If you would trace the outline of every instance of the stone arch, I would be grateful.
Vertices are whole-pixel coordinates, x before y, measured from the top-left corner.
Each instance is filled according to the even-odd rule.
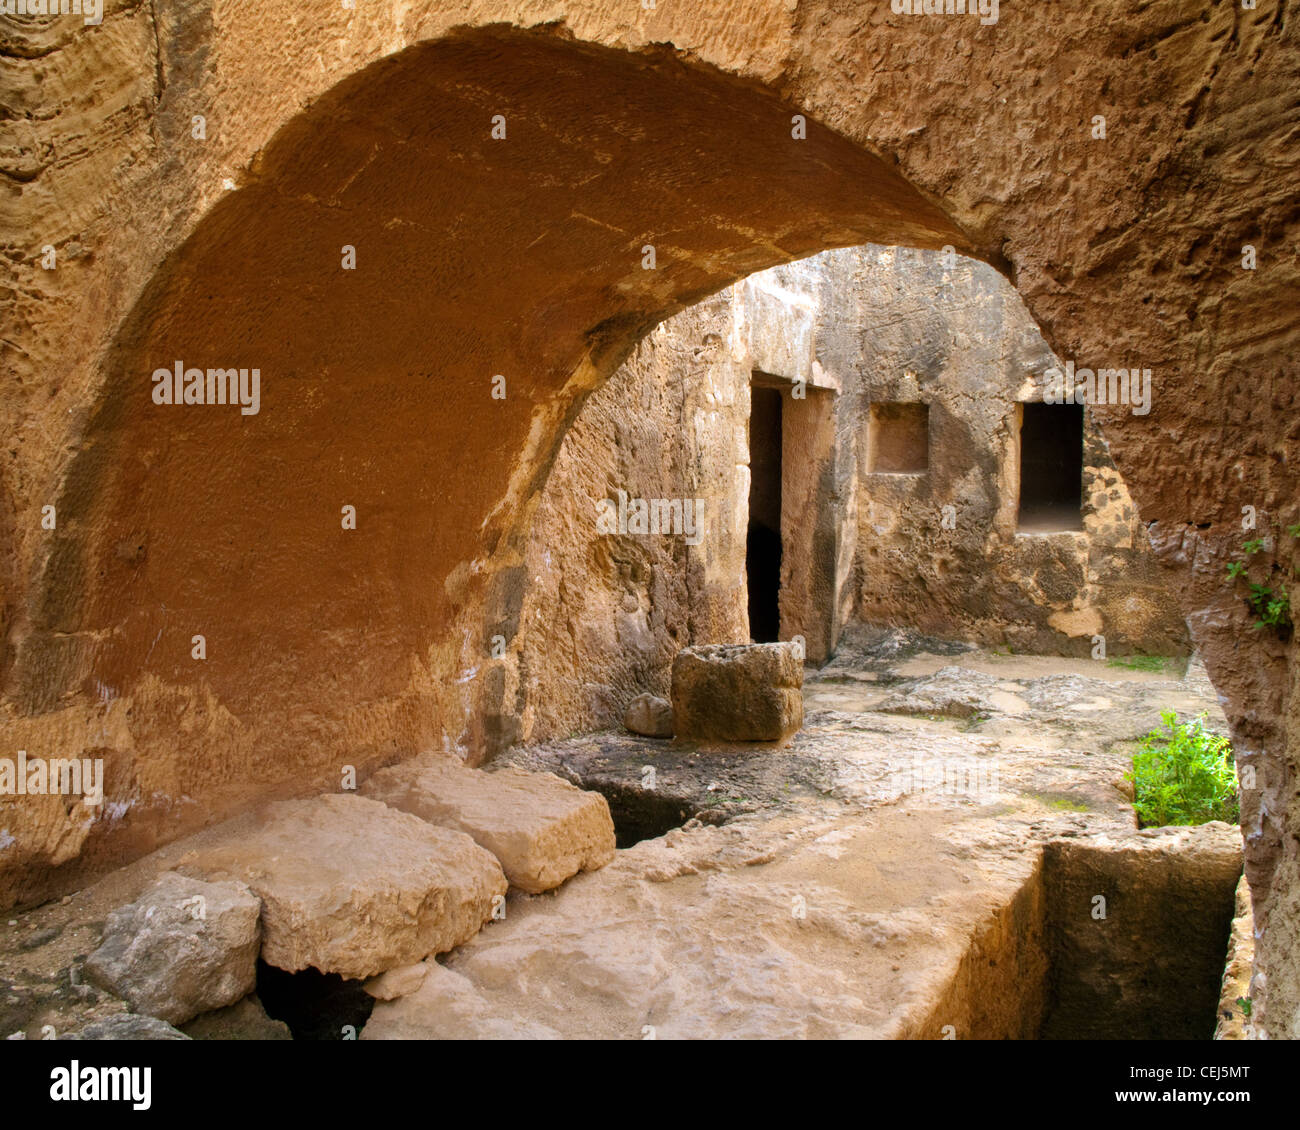
[[[237,191],[229,192],[158,271],[112,346],[100,399],[62,486],[60,527],[36,586],[9,690],[29,718],[57,715],[78,700],[125,708],[132,721],[115,779],[143,807],[189,796],[208,814],[275,791],[336,787],[344,764],[364,770],[432,746],[481,758],[497,686],[489,639],[516,611],[521,525],[583,395],[610,373],[640,336],[669,313],[755,269],[821,249],[865,240],[971,248],[943,211],[890,166],[756,85],[655,52],[636,56],[551,35],[490,28],[411,48],[351,76],[282,129]],[[258,404],[156,403],[156,373],[192,369],[259,373]],[[193,394],[202,401],[227,384],[224,374]],[[356,529],[344,528],[343,507],[355,507]],[[506,138],[492,138],[494,115],[502,115]],[[355,248],[356,269],[344,269],[344,248]]]
[[[1290,522],[1297,460],[1293,293],[1300,267],[1277,251],[1291,242],[1299,219],[1286,187],[1295,175],[1293,91],[1300,64],[1283,6],[1179,3],[1098,25],[1094,12],[1033,5],[992,29],[903,16],[841,0],[811,0],[775,14],[769,5],[670,6],[636,19],[597,5],[570,18],[567,29],[589,41],[642,52],[620,56],[629,70],[687,81],[690,58],[719,66],[718,83],[792,112],[803,106],[843,143],[844,169],[827,169],[826,200],[803,225],[752,223],[741,255],[738,230],[699,219],[690,264],[657,292],[611,274],[602,297],[540,286],[548,323],[583,344],[521,382],[526,395],[564,381],[549,409],[490,439],[489,453],[528,442],[536,452],[620,350],[651,320],[730,278],[806,250],[868,240],[954,245],[1004,265],[1061,357],[1130,356],[1155,369],[1160,410],[1143,420],[1112,413],[1107,423],[1117,460],[1183,593],[1190,624],[1248,753],[1268,770],[1245,812],[1249,869],[1258,898],[1283,860],[1290,921],[1297,919],[1294,772],[1294,646],[1251,636],[1245,609],[1222,585],[1222,558],[1238,539],[1239,498]],[[375,14],[301,22],[289,0],[273,0],[253,22],[197,6],[174,16],[114,8],[101,30],[37,35],[2,80],[24,111],[25,151],[57,152],[66,132],[80,134],[81,104],[44,112],[52,90],[85,74],[88,36],[102,34],[114,49],[96,57],[117,85],[85,115],[108,139],[102,151],[19,167],[9,179],[19,234],[90,248],[81,271],[97,307],[70,336],[50,332],[65,315],[26,261],[5,346],[21,340],[14,367],[64,389],[46,406],[22,402],[14,429],[52,423],[27,459],[40,469],[15,497],[22,529],[50,483],[73,519],[52,542],[22,535],[18,576],[32,576],[12,621],[7,696],[19,715],[18,738],[78,741],[92,729],[130,764],[124,780],[160,812],[194,775],[176,741],[205,741],[217,772],[207,811],[216,812],[283,778],[288,746],[357,747],[352,737],[388,728],[436,738],[421,700],[440,701],[434,667],[467,671],[460,640],[412,661],[409,698],[354,698],[351,710],[307,718],[290,742],[281,731],[250,760],[240,695],[274,708],[274,688],[290,681],[256,632],[233,642],[281,676],[222,701],[146,672],[148,699],[121,693],[141,654],[175,669],[183,657],[149,651],[163,603],[136,605],[138,580],[112,590],[115,569],[156,570],[165,544],[135,538],[148,527],[103,517],[181,512],[157,469],[184,458],[156,437],[136,448],[120,441],[137,424],[113,382],[126,364],[219,308],[223,292],[195,270],[220,242],[264,266],[311,241],[284,221],[297,194],[326,220],[343,220],[342,198],[378,173],[353,110],[365,104],[361,77],[346,80],[285,126],[250,166],[247,186],[206,212],[216,174],[231,172],[334,74],[450,30],[465,12],[446,0],[412,4],[394,29]],[[206,98],[235,135],[187,164],[145,135],[173,136]],[[473,560],[417,601],[416,623],[439,603],[479,593],[514,565]],[[851,168],[877,184],[868,213],[836,212],[831,181]],[[605,217],[565,217],[570,246],[542,249],[586,263]],[[135,301],[148,270],[136,245],[166,248],[202,214],[208,216]],[[486,540],[506,551],[508,517],[530,490],[508,478]],[[420,83],[398,53],[361,72],[398,93]],[[67,712],[87,694],[122,705],[117,729]],[[352,695],[383,664],[333,662],[335,691]],[[549,0],[509,6],[509,19],[535,26],[556,18]],[[540,334],[515,324],[501,334],[516,358],[536,354]],[[60,452],[73,449],[100,373],[108,384],[70,468]],[[365,638],[370,655],[407,640],[405,619]],[[293,148],[307,162],[300,179],[274,180],[275,159]],[[717,213],[732,218],[744,194],[715,177]],[[523,84],[539,103],[568,72],[560,66]],[[238,449],[269,476],[292,473],[250,444]],[[216,416],[194,424],[195,443],[213,445],[225,425]],[[1107,148],[1087,144],[1089,119],[1108,110]],[[918,200],[933,210],[909,232],[890,229]],[[1242,242],[1259,244],[1266,271],[1239,270]],[[431,191],[411,167],[393,181],[417,200]],[[414,275],[415,262],[398,247],[384,282]],[[431,136],[410,124],[385,135],[385,149]],[[519,34],[500,29],[449,36],[463,45]],[[122,101],[144,107],[124,130],[109,121]],[[102,216],[87,206],[117,180],[122,190]],[[611,105],[589,95],[581,116],[607,122]],[[140,611],[119,628],[111,623],[112,601]],[[244,323],[269,334],[279,317],[273,309]],[[285,299],[305,314],[315,294],[305,286]],[[156,44],[155,67],[139,66],[137,41]],[[745,116],[713,124],[732,145]],[[333,127],[309,138],[325,108],[338,110]],[[278,215],[281,244],[255,242]],[[352,611],[384,603],[381,591],[353,599]],[[397,744],[380,742],[364,758],[397,757]],[[326,626],[317,639],[344,651],[347,640]],[[322,352],[344,328],[328,325],[313,346]],[[305,791],[328,757],[291,783]],[[383,349],[415,351],[414,332]],[[334,177],[339,199],[311,193]],[[720,97],[708,103],[725,117],[736,106]],[[110,336],[117,342],[107,365],[98,352]],[[895,186],[893,217],[879,210]],[[416,233],[419,215],[397,221]]]

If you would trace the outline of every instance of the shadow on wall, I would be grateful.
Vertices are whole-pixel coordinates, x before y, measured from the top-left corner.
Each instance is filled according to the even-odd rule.
[[[247,174],[158,270],[103,363],[103,392],[57,496],[59,522],[38,575],[21,595],[9,642],[18,645],[6,685],[18,745],[51,751],[93,747],[104,756],[112,820],[21,810],[5,823],[17,842],[2,858],[0,903],[29,899],[263,796],[337,788],[346,765],[364,771],[431,747],[482,757],[487,733],[516,702],[518,673],[493,647],[518,622],[495,582],[519,567],[536,499],[567,423],[644,332],[677,308],[775,260],[865,238],[966,246],[949,220],[881,160],[813,121],[792,137],[790,106],[757,85],[684,62],[669,49],[630,53],[497,27],[410,48],[344,80],[281,129]],[[209,403],[208,374],[258,373],[257,404]],[[179,365],[182,404],[155,398]],[[645,245],[659,241],[657,269],[644,270]],[[535,664],[540,690],[564,676]],[[507,138],[492,137],[492,116],[505,116]]]

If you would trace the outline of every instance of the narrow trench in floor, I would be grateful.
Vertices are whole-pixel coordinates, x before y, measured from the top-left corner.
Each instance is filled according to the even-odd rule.
[[[919,1038],[1002,1039],[1210,1040],[1213,1036],[1233,914],[1236,878],[1208,866],[1194,852],[1157,862],[1138,853],[1067,842],[1047,843],[1036,869],[1015,896],[975,935],[940,1000],[914,1034]]]
[[[608,803],[615,829],[616,847],[621,849],[630,847],[644,840],[657,837],[681,826],[697,814],[696,807],[683,799],[637,786],[604,779],[583,781],[581,787],[601,793]]]

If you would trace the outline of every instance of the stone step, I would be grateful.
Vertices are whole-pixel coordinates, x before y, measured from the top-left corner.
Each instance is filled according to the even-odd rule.
[[[244,882],[262,899],[263,960],[291,972],[309,967],[355,979],[370,977],[451,949],[473,937],[492,914],[495,896],[504,896],[508,884],[496,859],[466,834],[436,825],[355,794],[337,794],[268,805],[259,815],[257,828],[190,854],[180,861],[177,870],[214,879],[230,877]]]
[[[599,869],[615,857],[615,830],[606,799],[598,793],[584,791],[552,774],[509,768],[491,772],[467,768],[445,755],[428,755],[375,773],[360,789],[365,796],[435,824],[465,833],[497,857],[511,885],[531,894],[555,888],[579,871]]]

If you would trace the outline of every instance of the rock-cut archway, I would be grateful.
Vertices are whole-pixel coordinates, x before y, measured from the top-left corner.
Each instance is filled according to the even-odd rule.
[[[6,434],[33,438],[0,487],[17,515],[1,669],[14,746],[105,756],[112,812],[96,822],[55,803],[16,810],[0,873],[0,901],[24,901],[261,795],[310,790],[424,746],[478,747],[479,695],[493,695],[492,635],[506,633],[521,577],[518,529],[567,419],[636,338],[659,318],[743,274],[822,248],[868,242],[954,247],[1004,264],[1058,354],[1081,363],[1152,366],[1158,409],[1146,417],[1099,412],[1165,565],[1176,572],[1190,624],[1261,783],[1244,801],[1249,873],[1258,899],[1273,885],[1287,909],[1270,942],[1294,1013],[1294,782],[1285,729],[1295,730],[1294,644],[1251,634],[1244,603],[1221,582],[1243,504],[1285,524],[1294,490],[1294,315],[1284,300],[1297,269],[1278,252],[1294,231],[1294,50],[1282,8],[1172,3],[1110,19],[1038,5],[983,30],[830,0],[792,5],[662,6],[643,29],[599,5],[569,22],[589,43],[497,25],[443,34],[465,15],[451,0],[426,0],[391,31],[379,16],[317,20],[244,21],[218,9],[111,11],[98,64],[118,84],[86,98],[88,122],[105,124],[120,104],[143,107],[98,150],[80,143],[81,103],[44,108],[60,76],[84,77],[86,38],[53,33],[9,67],[24,110],[24,147],[62,156],[7,169],[21,245],[54,242],[68,255],[57,275],[22,260],[13,323],[2,339],[19,375]],[[151,375],[178,362],[185,368],[260,370],[259,409],[153,403]],[[174,139],[209,102],[225,138],[180,161]],[[93,302],[66,333],[58,288],[81,279]],[[206,211],[215,172],[243,182]],[[136,260],[185,238],[152,275]],[[1241,270],[1242,244],[1259,247],[1266,270]],[[56,501],[57,531],[32,517]]]
[[[266,794],[338,787],[342,775],[432,747],[482,756],[480,703],[493,693],[492,635],[505,635],[523,546],[517,539],[569,418],[642,333],[675,309],[750,271],[826,247],[868,241],[970,248],[943,212],[889,166],[755,85],[657,53],[636,56],[544,35],[492,29],[409,49],[350,78],[286,126],[258,158],[246,184],[228,194],[160,270],[125,326],[108,361],[103,393],[58,502],[61,521],[9,680],[26,713],[51,717],[80,695],[128,717],[126,741],[106,751],[109,794],[134,803],[127,825],[172,833],[181,796],[204,818]],[[81,860],[108,850],[112,837],[95,826]]]

